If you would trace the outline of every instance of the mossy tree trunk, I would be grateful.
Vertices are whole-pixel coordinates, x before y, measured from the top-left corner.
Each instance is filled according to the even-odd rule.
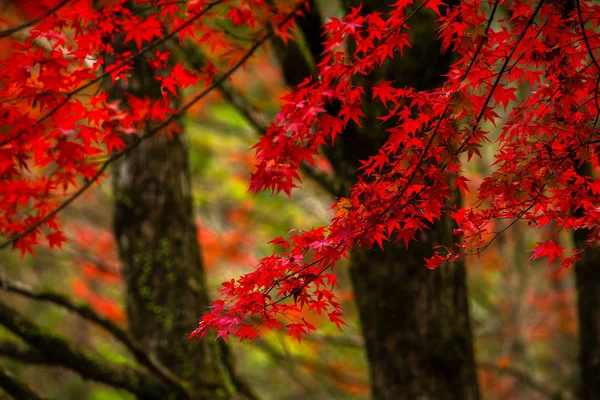
[[[196,328],[198,319],[207,309],[209,302],[195,222],[186,136],[182,132],[171,139],[160,134],[143,142],[116,162],[113,171],[114,201],[114,233],[116,237],[126,285],[126,307],[130,332],[150,351],[183,381],[188,382],[198,399],[231,398],[253,397],[249,390],[234,374],[227,345],[223,341],[201,340],[187,340],[189,333]],[[127,83],[120,81],[109,89],[113,100],[122,100],[125,92],[139,97],[162,98],[161,88],[144,57],[137,57]],[[116,51],[137,50],[124,48],[117,39],[114,44]]]
[[[352,253],[350,269],[366,347],[374,399],[479,399],[471,329],[469,320],[465,266],[461,263],[446,265],[432,271],[425,268],[423,258],[432,255],[434,245],[453,246],[452,223],[447,217],[421,236],[406,249],[403,243],[387,244],[384,250],[374,249],[357,250]],[[447,72],[451,55],[440,55],[433,15],[421,11],[410,24],[412,47],[404,50],[404,56],[386,64],[368,79],[373,82],[380,78],[396,81],[397,87],[411,86],[419,90],[430,89],[443,83],[441,75]],[[364,120],[362,129],[355,125],[346,129],[334,147],[324,149],[336,172],[336,196],[347,196],[349,188],[356,179],[355,172],[360,165],[358,161],[374,154],[389,136],[377,118],[383,111],[372,101],[368,88],[363,103]],[[296,43],[286,47],[281,43],[274,43],[287,83],[294,86],[311,73],[311,60],[301,61],[303,52],[310,51],[315,61],[323,50],[313,41],[320,36],[313,33],[319,26],[318,13],[314,4],[312,13],[298,25],[304,35],[306,50]],[[390,2],[379,0],[364,0],[362,4],[364,13],[386,10]],[[344,7],[357,6],[359,2],[347,1]]]
[[[209,304],[207,296],[194,219],[185,138],[177,134],[172,141],[165,137],[150,139],[118,161],[114,174],[115,211],[114,228],[126,284],[126,303],[130,329],[134,336],[182,379],[192,382],[197,386],[207,386],[217,388],[223,384],[221,357],[221,352],[214,342],[206,340],[199,342],[187,340],[187,336]]]

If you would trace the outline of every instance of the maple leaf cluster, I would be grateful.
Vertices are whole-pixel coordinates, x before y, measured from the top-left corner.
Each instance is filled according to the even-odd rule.
[[[424,263],[429,269],[484,250],[500,233],[489,230],[496,219],[525,220],[537,228],[554,222],[562,229],[586,229],[589,233],[586,246],[595,246],[599,238],[599,184],[584,168],[598,166],[598,134],[600,65],[598,61],[600,6],[591,1],[561,2],[542,0],[468,0],[449,7],[439,0],[399,0],[385,13],[365,13],[359,6],[342,18],[332,18],[325,24],[324,51],[316,76],[307,79],[284,98],[283,107],[256,146],[257,162],[250,189],[290,193],[300,183],[299,166],[304,162],[314,164],[323,147],[335,144],[351,124],[361,125],[367,92],[385,111],[377,117],[389,127],[387,143],[363,163],[348,196],[334,204],[335,214],[327,226],[300,232],[272,241],[281,250],[261,260],[256,270],[223,284],[221,295],[191,335],[201,337],[210,329],[226,339],[229,335],[252,340],[262,328],[285,328],[298,339],[315,328],[302,313],[312,309],[339,326],[345,323],[333,290],[337,283],[332,269],[356,247],[383,246],[384,241],[403,242],[406,246],[442,216],[448,215],[458,224],[456,246],[440,248]],[[303,2],[200,0],[183,3],[166,0],[135,0],[135,7],[125,7],[125,0],[95,8],[90,0],[55,1],[21,1],[24,12],[52,11],[30,15],[35,22],[24,38],[11,37],[12,53],[0,63],[0,127],[0,233],[6,240],[0,247],[11,245],[25,254],[45,237],[51,246],[60,246],[64,239],[55,215],[98,180],[114,160],[155,134],[172,134],[171,123],[239,69],[270,38],[276,34],[285,42],[290,39],[294,19],[306,7]],[[441,87],[420,91],[389,81],[371,82],[371,74],[410,45],[409,21],[422,11],[437,14],[442,51],[453,52],[456,57]],[[140,58],[146,61],[162,86],[162,99],[139,98],[129,93],[128,75]],[[167,46],[187,41],[210,49],[226,68],[222,74],[212,62],[194,70],[175,60]],[[494,139],[497,146],[492,172],[474,189],[461,174],[465,163],[480,154],[479,147]],[[583,248],[564,258],[563,249],[548,241],[535,248],[533,257],[558,258],[564,268],[579,260]],[[210,22],[222,18],[251,32],[252,44],[243,46]],[[454,190],[476,190],[476,201],[466,206],[449,202]],[[124,88],[124,95],[117,104],[102,89],[109,85]],[[183,89],[201,90],[177,107]],[[517,102],[516,86],[528,84],[529,94]],[[502,123],[500,137],[490,138],[490,126]],[[113,47],[116,39],[129,51],[116,51]],[[126,136],[135,137],[126,148]]]
[[[304,319],[302,310],[313,309],[340,326],[341,309],[322,277],[355,247],[383,246],[384,241],[403,242],[406,246],[443,215],[449,215],[458,226],[454,231],[457,238],[454,248],[440,247],[423,264],[432,269],[467,255],[479,254],[501,233],[490,230],[495,220],[524,221],[537,228],[555,222],[561,230],[586,229],[589,233],[586,247],[596,246],[599,238],[598,182],[583,170],[586,166],[598,168],[599,66],[596,53],[600,40],[593,28],[599,24],[600,7],[592,2],[579,1],[576,8],[569,8],[569,3],[537,1],[472,1],[450,7],[426,1],[412,7],[412,1],[397,1],[385,16],[379,13],[365,14],[358,7],[341,19],[331,19],[326,25],[325,53],[318,67],[318,79],[307,79],[285,98],[286,103],[257,146],[257,169],[252,178],[251,189],[290,193],[299,181],[298,170],[302,162],[312,163],[322,147],[333,144],[351,123],[360,125],[366,92],[387,110],[378,118],[390,126],[387,142],[371,158],[364,160],[349,194],[335,205],[336,213],[327,226],[294,234],[287,240],[275,240],[284,250],[261,260],[257,270],[225,284],[219,299],[191,336],[201,336],[210,329],[225,337],[230,333],[243,339],[255,337],[260,326],[278,327],[277,316],[295,321],[287,326],[291,335],[307,334],[313,326]],[[457,54],[443,85],[431,90],[418,91],[389,81],[371,82],[368,77],[389,59],[400,55],[409,43],[408,20],[424,7],[438,14],[442,50]],[[492,172],[474,189],[460,173],[483,144],[491,141],[490,130],[502,121]],[[563,248],[548,240],[535,247],[533,258],[559,259],[563,269],[580,259],[583,248],[564,258]],[[466,206],[450,203],[454,189],[462,191],[476,190],[475,202]],[[517,85],[528,85],[529,95],[517,103]],[[237,328],[242,321],[253,320],[255,332],[245,324],[243,331]],[[353,52],[345,51],[344,43],[353,43]],[[503,8],[508,17],[501,18],[498,9]]]
[[[187,3],[167,0],[136,0],[133,7],[126,0],[95,3],[88,0],[23,0],[14,4],[29,21],[1,32],[3,40],[10,40],[10,55],[0,60],[0,121],[2,131],[0,140],[0,235],[5,238],[0,248],[11,245],[23,253],[32,252],[35,245],[47,240],[51,247],[60,247],[65,240],[56,218],[57,213],[103,176],[112,162],[144,140],[158,134],[171,135],[176,129],[172,122],[219,85],[213,81],[218,71],[209,60],[201,67],[188,68],[167,50],[170,46],[188,41],[211,49],[226,48],[228,54],[219,54],[219,59],[231,68],[220,76],[221,83],[238,68],[270,37],[276,34],[286,36],[299,6],[291,2],[274,7],[261,0],[245,0],[240,2],[199,0]],[[157,100],[135,95],[129,86],[128,75],[144,59],[161,86],[162,98]],[[229,16],[237,26],[258,27],[251,34],[257,38],[252,46],[241,46],[213,24],[206,22]],[[174,100],[184,88],[199,87],[205,89],[177,109]],[[125,93],[118,101],[113,101],[104,89],[117,86]],[[126,148],[125,141],[135,144]],[[136,140],[126,140],[128,135]]]

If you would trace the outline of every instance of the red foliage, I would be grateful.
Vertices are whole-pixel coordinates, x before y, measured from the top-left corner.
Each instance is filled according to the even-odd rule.
[[[82,280],[75,280],[72,284],[72,290],[78,297],[86,301],[100,314],[116,322],[122,323],[127,319],[121,306],[117,303],[97,293],[93,290]]]
[[[88,303],[99,313],[117,322],[122,323],[126,320],[125,312],[120,304],[102,291],[102,283],[109,284],[121,283],[122,277],[119,262],[117,258],[117,252],[112,233],[108,231],[81,226],[75,226],[72,230],[74,238],[72,248],[76,255],[72,258],[74,266],[78,268],[82,279],[77,278],[72,281],[71,288],[75,295]]]
[[[426,0],[409,13],[410,0],[398,0],[385,16],[379,13],[364,15],[358,7],[341,19],[333,18],[326,24],[325,52],[318,66],[318,76],[307,80],[285,96],[282,110],[257,145],[257,171],[252,175],[251,189],[290,193],[300,183],[298,169],[303,160],[313,164],[323,147],[335,142],[349,124],[361,124],[365,85],[374,85],[373,96],[387,111],[379,118],[391,125],[387,142],[363,164],[348,197],[337,201],[335,215],[327,226],[305,231],[293,231],[289,238],[274,240],[283,250],[259,261],[257,270],[222,285],[222,300],[216,301],[191,336],[203,336],[208,329],[225,338],[232,334],[243,340],[255,338],[258,326],[285,327],[299,339],[315,327],[303,318],[302,309],[313,309],[328,316],[337,325],[343,324],[340,307],[325,273],[357,246],[381,246],[384,241],[401,241],[407,244],[446,213],[458,223],[456,247],[439,249],[425,264],[429,269],[485,249],[501,232],[490,231],[496,219],[525,220],[537,228],[553,222],[560,228],[590,230],[587,246],[595,246],[600,234],[599,184],[596,179],[579,173],[584,163],[598,167],[599,65],[598,61],[600,6],[591,1],[579,1],[575,10],[564,10],[561,2],[518,0],[469,0],[447,9],[440,0]],[[125,151],[122,135],[139,135],[142,140],[161,132],[237,69],[274,33],[288,41],[293,20],[303,4],[280,2],[273,8],[261,0],[188,2],[185,9],[171,0],[135,1],[141,7],[154,5],[159,12],[139,15],[118,3],[93,10],[88,0],[74,0],[41,17],[26,40],[14,43],[10,59],[0,62],[0,123],[3,133],[0,148],[0,233],[24,254],[45,238],[57,247],[63,240],[55,215],[72,200],[58,204],[55,197],[75,188],[81,192],[102,176],[105,168]],[[419,11],[438,14],[442,49],[458,54],[443,86],[425,92],[364,78],[388,59],[402,54],[409,41],[408,20]],[[123,110],[96,91],[102,77],[126,82],[133,60],[144,52],[163,84],[165,97],[158,101],[124,96],[130,108]],[[485,123],[497,124],[506,109],[492,173],[474,187],[476,199],[467,207],[445,205],[453,189],[467,190],[466,178],[460,176],[466,161],[480,155],[479,147],[491,139]],[[157,50],[158,44],[172,36],[207,43],[229,69],[220,75],[210,63],[203,71],[192,71],[179,64],[165,72],[169,55]],[[254,44],[244,46],[204,21],[208,18],[224,18],[253,32]],[[566,258],[560,248],[547,241],[534,249],[534,257],[560,258],[563,268],[577,260],[581,249]],[[170,108],[179,89],[202,82],[206,88],[178,109]],[[120,33],[137,50],[116,56],[108,39]],[[522,102],[516,103],[515,84],[528,83],[531,91]],[[499,6],[509,11],[510,17],[502,20],[496,12]],[[109,155],[102,165],[90,160],[97,155]],[[344,43],[354,43],[352,53],[341,51]],[[104,63],[106,53],[117,60],[109,66]],[[249,316],[260,321],[247,325]],[[45,1],[50,7],[59,1]],[[329,109],[340,109],[336,116]]]
[[[590,229],[589,247],[598,239],[598,203],[595,179],[579,174],[580,166],[589,162],[598,166],[596,124],[600,109],[597,103],[599,70],[593,50],[599,42],[594,30],[581,30],[589,22],[596,27],[598,6],[588,2],[567,14],[555,3],[516,1],[479,2],[463,2],[441,14],[437,3],[425,2],[425,6],[439,13],[442,45],[460,55],[442,88],[418,92],[408,88],[395,88],[393,82],[376,83],[372,94],[388,111],[380,119],[395,122],[388,139],[376,155],[365,161],[349,197],[338,201],[336,214],[329,226],[293,235],[289,240],[277,239],[285,251],[262,260],[257,271],[245,275],[221,291],[228,306],[221,304],[203,318],[196,333],[201,336],[208,328],[246,338],[233,327],[245,316],[259,316],[265,321],[280,315],[300,319],[302,308],[322,308],[324,298],[329,319],[337,323],[340,310],[330,291],[323,288],[322,274],[356,246],[374,246],[388,240],[408,242],[444,214],[452,216],[459,226],[454,232],[463,239],[453,248],[438,248],[436,254],[424,263],[430,269],[465,255],[479,253],[501,233],[489,230],[496,219],[525,220],[537,228],[552,222],[566,229]],[[312,162],[320,147],[335,141],[349,123],[360,124],[364,88],[354,77],[368,74],[409,44],[405,24],[410,15],[404,11],[409,2],[399,1],[384,20],[377,14],[364,16],[358,8],[341,20],[335,18],[327,24],[327,52],[319,66],[319,80],[306,81],[285,98],[287,103],[257,146],[258,168],[252,179],[252,189],[290,192],[299,180],[297,172],[302,161]],[[467,160],[481,155],[478,149],[488,138],[484,122],[498,123],[500,110],[507,110],[493,172],[478,185],[476,199],[469,207],[449,209],[445,204],[453,189],[468,190],[465,178],[460,176],[464,152]],[[559,257],[564,268],[577,260],[579,252],[563,258],[563,248],[547,241],[534,249],[534,259],[546,255],[550,262]],[[520,104],[516,103],[515,84],[529,82],[532,93]],[[345,40],[357,44],[354,53],[348,56],[336,49]],[[494,13],[499,5],[512,12],[508,20],[498,19]],[[339,115],[330,115],[327,110],[330,104],[340,105]],[[305,333],[296,327],[303,322],[287,326],[294,335]],[[483,14],[484,4],[491,6],[491,13]],[[492,21],[499,25],[491,30]]]

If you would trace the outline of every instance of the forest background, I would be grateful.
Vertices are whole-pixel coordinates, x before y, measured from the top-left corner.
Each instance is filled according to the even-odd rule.
[[[302,169],[303,188],[290,194],[249,193],[249,177],[256,165],[254,146],[265,127],[283,105],[282,99],[300,81],[288,67],[311,51],[294,35],[269,41],[223,85],[190,108],[181,122],[188,141],[193,208],[209,298],[216,299],[222,283],[253,270],[258,261],[274,251],[268,241],[289,235],[290,228],[307,230],[325,224],[337,211],[329,207],[337,196],[328,183],[335,170],[325,157],[318,158],[315,167]],[[481,399],[510,399],[575,398],[579,387],[578,330],[573,271],[561,269],[559,261],[538,260],[526,251],[550,240],[559,246],[573,247],[571,235],[553,224],[533,230],[526,222],[517,222],[479,256],[466,258],[469,307]],[[38,245],[33,256],[5,250],[0,253],[0,273],[4,279],[0,298],[47,332],[56,332],[73,344],[117,366],[131,367],[137,364],[129,349],[99,325],[60,306],[60,299],[73,299],[73,304],[87,304],[103,319],[123,329],[128,326],[125,279],[114,228],[113,214],[119,206],[114,187],[108,179],[87,191],[59,215],[67,242],[62,243],[62,251]],[[322,399],[369,398],[372,390],[364,341],[347,263],[342,261],[336,270],[339,287],[335,292],[344,311],[346,325],[340,330],[325,317],[309,314],[319,331],[299,340],[293,335],[276,331],[264,332],[249,345],[231,338],[228,342],[236,378],[252,387],[244,395],[255,392],[262,399]],[[136,396],[99,379],[85,380],[76,372],[30,348],[0,322],[0,366],[44,397],[59,399],[132,399]],[[241,51],[230,44],[251,42],[256,38],[251,29],[228,20],[213,19],[211,26],[222,34],[200,44],[199,49],[221,67],[228,54]],[[464,173],[472,190],[489,174],[496,148],[493,141],[477,150],[479,157],[469,158]],[[9,29],[37,16],[20,2],[3,1],[1,29]],[[344,3],[317,1],[311,4],[323,21],[345,15]],[[18,36],[33,26],[0,39],[2,59],[10,60],[14,43],[25,39]],[[528,84],[514,86],[516,101],[506,109],[498,108],[500,119],[529,94]],[[492,137],[501,131],[502,121],[482,123]],[[422,18],[411,27],[417,31],[431,26],[431,18]],[[193,331],[200,313],[192,320],[183,322]],[[187,356],[201,345],[191,339]],[[496,18],[509,18],[509,11],[500,8]],[[438,54],[439,48],[431,43],[420,44]],[[191,86],[183,94],[192,97],[199,90]],[[503,230],[509,222],[498,220],[496,230]],[[461,200],[466,203],[475,199],[467,192]],[[426,70],[421,64],[415,70]]]

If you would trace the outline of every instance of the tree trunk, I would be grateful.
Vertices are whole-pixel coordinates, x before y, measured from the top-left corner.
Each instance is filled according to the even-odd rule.
[[[211,341],[196,342],[187,340],[187,336],[209,304],[206,291],[192,207],[189,170],[187,164],[187,151],[183,136],[177,135],[172,141],[164,137],[150,139],[118,161],[114,174],[115,208],[114,227],[126,283],[126,303],[130,329],[134,336],[182,379],[192,381],[197,386],[207,386],[217,388],[223,385],[220,349]]]
[[[600,263],[600,251],[593,249],[589,249],[584,252],[583,258],[575,266],[575,273],[578,307],[580,367],[580,400],[586,400],[597,399],[600,393]],[[574,243],[577,248],[583,248],[589,231],[581,229],[573,232]],[[591,175],[591,168],[589,164],[582,167],[581,175]]]
[[[140,342],[181,379],[189,383],[197,399],[230,398],[236,393],[243,393],[248,399],[253,397],[247,387],[235,377],[227,346],[223,341],[191,341],[186,338],[197,325],[198,318],[206,311],[209,304],[194,215],[186,138],[182,132],[170,139],[163,135],[156,136],[143,142],[134,150],[124,155],[115,163],[113,179],[115,208],[114,229],[126,285],[126,306],[130,331]],[[160,83],[156,81],[144,57],[134,59],[134,69],[126,84],[120,80],[111,90],[111,99],[122,100],[125,92],[137,96],[157,99],[161,97]],[[114,44],[116,51],[137,50],[124,48],[117,39]]]
[[[600,393],[600,274],[600,251],[587,250],[584,255],[583,259],[575,265],[575,272],[578,303],[579,335],[580,354],[581,400],[588,400],[597,399]],[[587,232],[580,230],[574,234],[577,247],[582,246]]]
[[[446,235],[443,229],[423,235],[418,242],[407,251],[397,245],[386,245],[384,251],[366,250],[353,252],[351,274],[360,315],[370,369],[373,397],[379,399],[474,399],[478,397],[470,327],[468,317],[464,266],[458,263],[441,267],[433,272],[423,267],[423,257],[430,255],[432,245],[443,243]]]
[[[376,248],[354,251],[350,267],[369,363],[373,397],[379,400],[422,399],[479,399],[471,328],[469,318],[465,266],[460,261],[431,270],[424,267],[424,258],[432,256],[434,247],[440,245],[453,248],[452,220],[446,216],[419,237],[406,248],[403,242],[388,245],[382,250]],[[395,81],[398,87],[411,86],[418,90],[430,89],[442,83],[441,75],[447,72],[450,61],[450,55],[442,56],[435,35],[436,27],[431,15],[425,12],[419,14],[410,25],[412,47],[405,50],[405,55],[384,65],[379,75],[385,79]],[[358,135],[377,144],[377,148],[388,137],[376,117],[380,115],[374,105],[367,105],[365,128]],[[364,13],[385,10],[381,1],[366,1]],[[368,155],[363,151],[370,148],[366,144],[357,147],[363,149],[360,159],[375,153],[373,147]],[[359,167],[355,157],[345,160],[355,169]],[[460,203],[460,197],[455,194],[455,203]]]
[[[374,399],[479,399],[472,336],[469,319],[465,269],[463,263],[453,263],[432,271],[425,268],[423,258],[432,255],[434,245],[453,246],[452,224],[450,218],[445,218],[406,249],[403,243],[388,243],[383,251],[378,249],[363,249],[352,252],[350,269],[366,347]],[[426,12],[420,12],[411,22],[412,47],[405,50],[405,55],[387,63],[368,80],[375,81],[379,78],[396,81],[397,87],[410,86],[420,91],[440,85],[450,63],[450,55],[440,55],[433,16]],[[360,165],[358,161],[374,154],[389,135],[376,117],[383,112],[373,103],[367,86],[363,107],[364,117],[363,129],[353,125],[347,128],[333,147],[324,149],[336,172],[337,187],[342,188],[334,195],[347,196],[351,185],[356,179],[355,172]],[[275,46],[288,84],[295,85],[310,74],[310,60],[301,61],[302,50],[298,44],[291,44],[286,48],[276,41]],[[314,59],[318,60],[320,47],[310,42],[316,21],[314,3],[311,14],[298,24]],[[362,1],[364,13],[387,10],[388,5],[383,0]],[[346,7],[359,5],[347,0]]]

